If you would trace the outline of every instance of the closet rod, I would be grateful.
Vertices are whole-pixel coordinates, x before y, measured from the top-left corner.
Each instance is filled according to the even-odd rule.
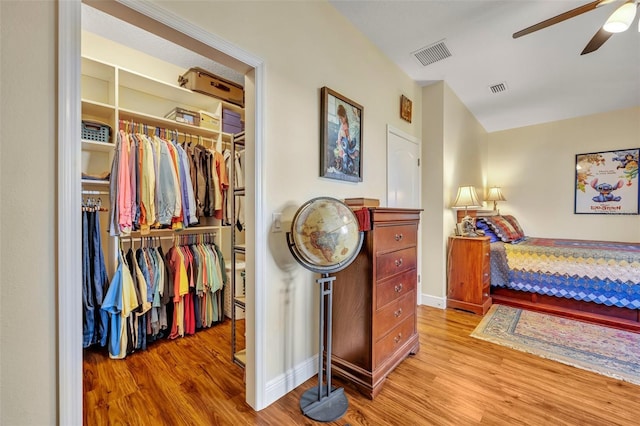
[[[155,129],[159,128],[168,132],[176,133],[179,136],[205,140],[211,142],[212,144],[217,142],[217,140],[210,137],[195,135],[178,131],[179,130],[174,130],[164,127],[155,126],[146,124],[141,122],[136,122],[125,120],[119,120],[121,124],[129,124],[133,126],[138,125],[143,125],[149,127],[147,128]],[[223,143],[229,143],[224,141],[223,141]]]
[[[186,235],[182,234],[177,234],[173,236],[155,236],[151,235],[139,236],[133,236],[119,237],[123,242],[134,241],[147,238],[151,239],[168,240],[174,240],[182,236],[192,236],[203,235],[207,236],[210,235],[215,238],[218,235],[214,233],[207,233],[205,234],[190,234]]]
[[[109,195],[111,194],[107,191],[89,190],[82,190],[82,194],[85,195]]]
[[[141,234],[140,230],[132,231],[129,235],[121,236],[121,238],[142,238],[151,237],[168,236],[172,239],[174,236],[189,235],[194,235],[209,234],[217,236],[219,229],[212,227],[191,227],[187,228],[184,228],[180,230],[168,229],[164,228],[160,229],[151,229],[149,234]]]

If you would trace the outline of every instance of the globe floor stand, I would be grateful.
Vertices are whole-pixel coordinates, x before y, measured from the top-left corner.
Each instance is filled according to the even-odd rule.
[[[348,406],[348,401],[344,392],[343,388],[336,388],[331,386],[332,312],[332,287],[336,277],[330,277],[327,273],[323,273],[321,278],[316,280],[320,288],[319,335],[318,386],[305,391],[300,400],[300,407],[304,415],[319,422],[330,422],[339,419],[346,413]],[[326,385],[323,380],[323,357],[325,340],[326,342],[326,362],[324,370],[326,374]],[[325,305],[326,302],[326,316],[327,328],[324,327]],[[324,335],[326,329],[326,341]]]

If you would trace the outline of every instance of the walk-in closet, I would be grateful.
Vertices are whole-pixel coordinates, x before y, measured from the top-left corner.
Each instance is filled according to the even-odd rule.
[[[245,75],[83,3],[82,14],[81,100],[82,178],[83,408],[85,424],[109,424],[112,418],[122,418],[127,411],[144,412],[145,419],[158,419],[164,424],[182,424],[189,411],[201,412],[198,418],[220,419],[220,413],[206,413],[211,400],[229,400],[230,407],[244,400],[246,255],[244,205],[245,190],[244,167],[245,160],[244,99],[215,97],[189,88],[186,77],[192,68],[203,70],[231,84],[243,86]]]

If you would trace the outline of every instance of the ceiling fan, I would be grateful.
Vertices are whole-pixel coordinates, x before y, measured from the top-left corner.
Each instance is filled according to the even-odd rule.
[[[630,26],[634,20],[639,2],[639,0],[627,0],[611,14],[605,23],[592,38],[581,53],[583,55],[590,53],[596,50],[600,47],[615,33],[626,31]],[[588,12],[607,4],[618,2],[620,0],[596,0],[568,11],[561,14],[538,23],[513,34],[513,38],[518,38]]]

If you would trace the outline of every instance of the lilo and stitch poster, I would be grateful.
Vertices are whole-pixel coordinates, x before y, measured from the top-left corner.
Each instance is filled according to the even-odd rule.
[[[640,159],[640,149],[637,148],[602,152],[581,154],[576,155],[576,175],[575,214],[639,214],[640,206],[640,196],[638,170]]]

